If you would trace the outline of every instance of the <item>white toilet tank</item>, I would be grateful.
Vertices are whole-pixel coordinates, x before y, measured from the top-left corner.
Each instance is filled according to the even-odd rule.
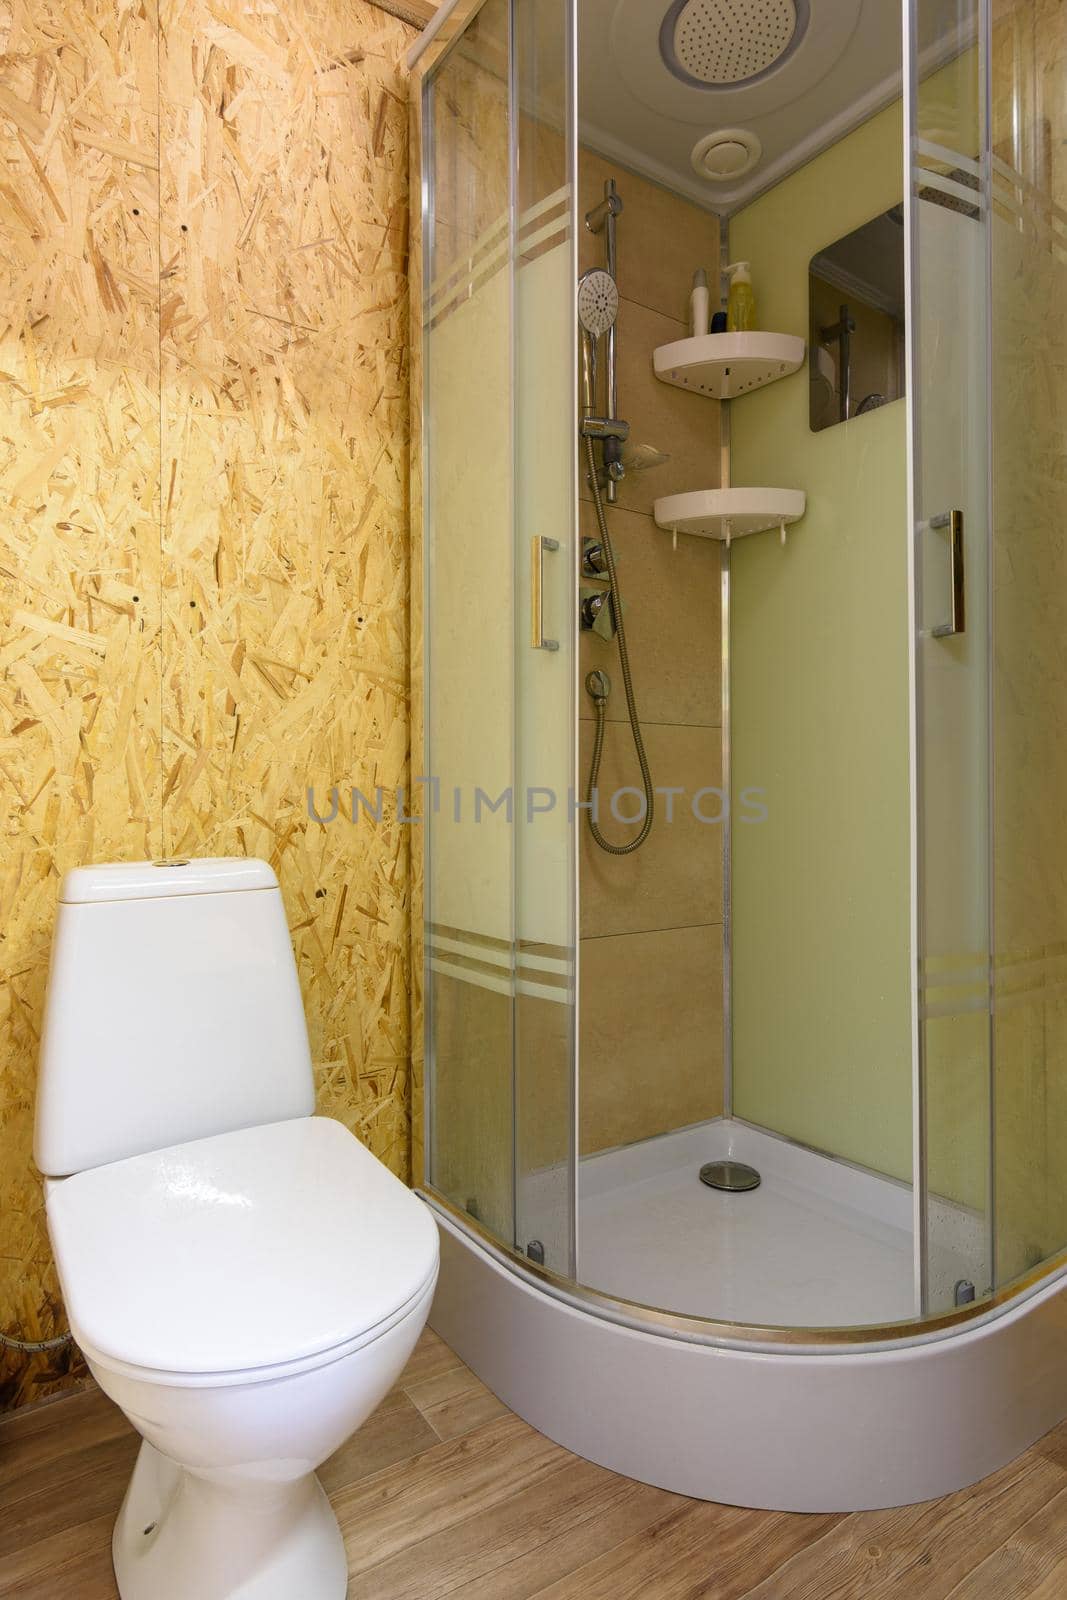
[[[314,1089],[304,1011],[280,889],[272,869],[260,859],[219,858],[87,867],[68,872],[62,883],[53,940],[36,1106],[35,1161],[42,1174],[59,1176],[202,1137],[313,1113]]]

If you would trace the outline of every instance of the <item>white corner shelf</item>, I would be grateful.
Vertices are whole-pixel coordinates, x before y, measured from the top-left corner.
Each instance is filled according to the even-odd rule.
[[[731,488],[691,492],[658,498],[654,504],[654,519],[658,526],[674,533],[684,533],[726,542],[770,529],[783,529],[803,517],[806,507],[806,497],[803,491],[769,488]]]
[[[709,334],[683,339],[657,348],[654,352],[654,374],[665,383],[695,391],[720,400],[733,399],[797,371],[803,365],[806,348],[804,339],[796,336],[762,332]]]

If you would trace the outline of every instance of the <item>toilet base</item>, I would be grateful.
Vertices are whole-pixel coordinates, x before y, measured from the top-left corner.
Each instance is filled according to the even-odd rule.
[[[347,1564],[340,1528],[315,1473],[289,1481],[245,1479],[220,1483],[183,1469],[144,1441],[113,1533],[113,1561],[121,1600],[260,1600],[343,1600],[347,1592]]]

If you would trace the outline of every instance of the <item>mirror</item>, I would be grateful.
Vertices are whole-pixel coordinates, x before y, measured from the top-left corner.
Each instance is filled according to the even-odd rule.
[[[905,390],[905,241],[904,212],[902,202],[819,252],[810,262],[809,417],[812,432],[856,418],[904,396]]]

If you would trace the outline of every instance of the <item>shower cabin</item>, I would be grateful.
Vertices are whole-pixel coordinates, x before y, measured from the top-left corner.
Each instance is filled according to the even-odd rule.
[[[425,1058],[416,1135],[444,1253],[433,1324],[512,1408],[569,1448],[619,1471],[689,1495],[770,1508],[841,1511],[917,1500],[960,1487],[1006,1462],[1067,1412],[1067,280],[1067,22],[1049,0],[632,0],[452,0],[413,50],[413,468],[417,998]],[[756,317],[728,294],[750,264]]]

